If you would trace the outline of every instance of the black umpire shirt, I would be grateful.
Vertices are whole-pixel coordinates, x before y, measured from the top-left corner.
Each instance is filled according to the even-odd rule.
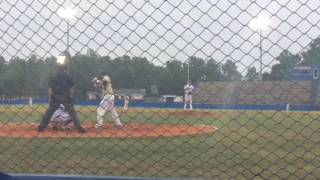
[[[49,83],[49,87],[52,88],[52,96],[57,97],[71,97],[71,90],[74,85],[74,82],[71,76],[65,72],[58,72],[57,74],[50,79]]]

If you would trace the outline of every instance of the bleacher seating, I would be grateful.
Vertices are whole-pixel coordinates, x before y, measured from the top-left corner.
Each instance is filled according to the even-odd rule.
[[[311,81],[255,81],[251,82],[247,81],[243,81],[238,83],[232,82],[221,82],[205,83],[201,83],[195,88],[194,102],[199,103],[222,104],[241,104],[262,105],[285,104],[306,104],[310,103],[311,87]]]
[[[255,82],[242,82],[240,85],[240,92],[237,100],[238,104],[288,104],[286,103],[293,104],[307,104],[309,101],[311,90],[311,81],[257,81]]]
[[[231,99],[230,99],[236,85],[236,83],[230,82],[214,82],[210,83],[201,83],[195,88],[193,101],[196,103],[203,103],[222,104],[227,104],[229,103]]]

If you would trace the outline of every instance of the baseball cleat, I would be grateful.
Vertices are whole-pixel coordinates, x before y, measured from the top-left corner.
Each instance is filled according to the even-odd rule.
[[[119,125],[114,125],[114,127],[118,129],[121,129],[125,126],[122,124],[117,124]]]
[[[78,129],[79,134],[80,133],[86,133],[87,131],[85,128],[81,127]]]
[[[104,128],[103,127],[103,125],[97,124],[96,123],[95,128],[100,129]]]
[[[66,126],[61,126],[61,130],[66,131],[68,131],[72,129]]]
[[[46,129],[44,127],[40,126],[39,125],[37,130],[38,132],[42,132]]]

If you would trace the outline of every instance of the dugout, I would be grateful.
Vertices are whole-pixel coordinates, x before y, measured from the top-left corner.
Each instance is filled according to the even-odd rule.
[[[128,96],[130,97],[130,101],[144,101],[144,98],[146,94],[146,90],[144,89],[114,89],[114,94],[115,92],[116,99],[123,99],[124,96]]]
[[[179,102],[183,102],[183,100],[182,96],[170,95],[162,95],[160,98],[160,102],[163,103],[168,103]]]

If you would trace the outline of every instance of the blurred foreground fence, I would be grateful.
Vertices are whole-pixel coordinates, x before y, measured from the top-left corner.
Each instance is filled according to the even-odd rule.
[[[320,175],[320,124],[319,117],[320,37],[320,1],[294,0],[223,0],[166,0],[64,1],[58,0],[18,1],[1,0],[0,8],[0,171],[6,173],[33,174],[75,175],[83,178],[96,176],[164,178],[221,179],[317,179]],[[48,106],[47,99],[38,99],[47,96],[49,79],[57,70],[57,59],[70,56],[65,60],[74,81],[75,91],[76,112],[87,133],[78,133],[72,126],[57,128],[57,122],[51,123],[42,133],[36,130]],[[105,115],[103,128],[95,128],[101,94],[91,80],[102,73],[111,77],[116,99],[116,110],[123,125],[121,129],[111,120],[115,115]],[[180,97],[192,94],[193,108],[184,105]],[[186,94],[184,88],[189,79],[195,88]],[[161,97],[163,102],[145,103],[143,99],[159,100],[153,97]],[[123,107],[124,96],[130,96],[129,108]],[[31,104],[28,97],[35,99]]]

